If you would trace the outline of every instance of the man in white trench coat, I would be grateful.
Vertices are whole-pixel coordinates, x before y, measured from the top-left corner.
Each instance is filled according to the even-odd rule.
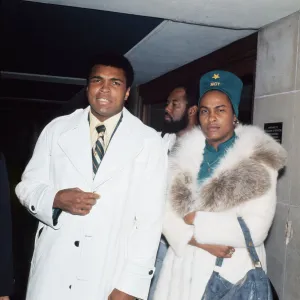
[[[93,64],[88,77],[87,94],[90,106],[83,110],[79,109],[70,115],[57,118],[48,124],[40,135],[32,157],[16,189],[20,202],[40,221],[36,236],[27,292],[27,300],[116,300],[147,299],[150,281],[154,273],[154,263],[161,232],[162,218],[164,210],[167,154],[157,133],[146,126],[123,107],[128,97],[133,79],[133,70],[127,59],[122,56],[110,55],[103,55]]]

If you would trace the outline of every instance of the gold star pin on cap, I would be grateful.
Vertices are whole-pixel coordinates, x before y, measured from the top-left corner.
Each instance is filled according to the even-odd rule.
[[[215,74],[211,77],[216,80],[216,79],[220,79],[220,78],[219,74]]]

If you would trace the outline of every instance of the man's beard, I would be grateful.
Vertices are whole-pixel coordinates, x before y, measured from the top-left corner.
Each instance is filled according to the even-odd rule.
[[[170,120],[164,120],[163,126],[163,130],[162,131],[164,134],[167,133],[171,134],[175,133],[175,134],[185,129],[188,125],[188,114],[186,111],[185,113],[181,119],[177,121],[174,121],[170,115],[166,113],[165,115],[168,115],[170,118]]]

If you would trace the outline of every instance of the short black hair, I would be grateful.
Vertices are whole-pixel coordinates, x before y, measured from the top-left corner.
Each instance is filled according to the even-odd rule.
[[[132,66],[128,59],[122,55],[114,53],[104,53],[94,57],[90,60],[88,74],[87,79],[87,83],[89,82],[89,78],[93,68],[96,65],[100,65],[109,66],[121,69],[124,71],[126,79],[126,84],[127,88],[132,86],[132,84],[134,80],[134,71]]]
[[[191,87],[188,87],[184,85],[179,85],[173,89],[183,89],[185,91],[187,102],[188,103],[187,108],[188,108],[199,105],[198,104],[198,101],[196,89],[192,89]]]

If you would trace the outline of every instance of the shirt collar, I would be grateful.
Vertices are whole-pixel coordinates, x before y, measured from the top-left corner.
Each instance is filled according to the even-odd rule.
[[[231,138],[224,142],[219,145],[217,150],[212,146],[209,144],[208,143],[206,139],[205,144],[206,142],[205,150],[209,151],[210,152],[223,152],[227,149],[231,147],[234,143],[237,137],[235,133],[235,131],[233,135]]]
[[[100,125],[104,125],[106,129],[106,133],[109,134],[111,134],[114,130],[121,116],[122,112],[122,111],[104,121],[104,122],[99,121],[92,113],[91,110],[89,114],[90,128],[95,129]]]
[[[95,128],[100,125],[109,126],[113,125],[113,124],[118,122],[121,116],[122,112],[123,111],[121,111],[115,115],[107,119],[103,122],[99,121],[92,113],[91,110],[89,116],[90,125],[91,127],[95,127]]]

